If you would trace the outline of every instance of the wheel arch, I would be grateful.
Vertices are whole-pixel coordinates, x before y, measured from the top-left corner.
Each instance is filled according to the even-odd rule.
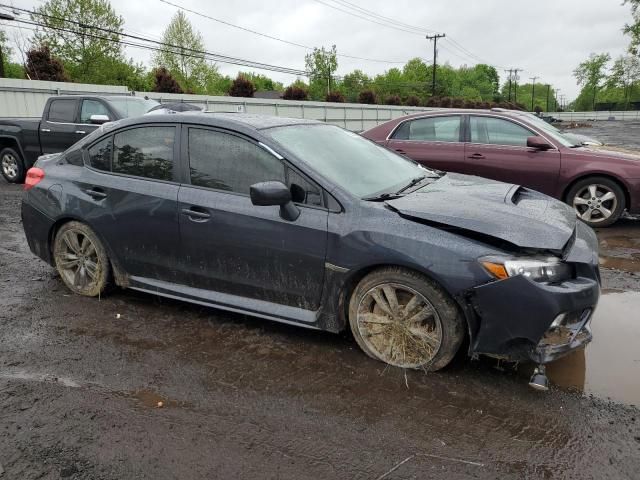
[[[631,204],[631,197],[630,190],[623,180],[609,172],[588,172],[574,178],[565,188],[561,197],[564,202],[569,204],[568,194],[577,183],[583,180],[594,177],[602,177],[614,182],[622,189],[625,197],[625,208],[628,209]]]
[[[25,156],[22,147],[17,137],[6,135],[0,135],[0,150],[7,148],[12,148],[18,152],[24,164]]]

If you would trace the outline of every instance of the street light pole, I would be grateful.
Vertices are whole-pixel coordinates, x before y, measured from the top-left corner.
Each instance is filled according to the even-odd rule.
[[[530,78],[532,81],[532,93],[531,108],[532,112],[534,109],[534,104],[535,86],[535,81],[540,77],[530,77]]]

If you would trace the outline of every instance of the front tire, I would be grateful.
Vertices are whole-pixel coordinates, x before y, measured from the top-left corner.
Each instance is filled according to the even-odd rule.
[[[349,305],[349,322],[354,338],[362,350],[371,357],[397,367],[436,371],[448,365],[457,353],[465,335],[464,320],[460,311],[451,297],[438,285],[426,277],[410,270],[396,267],[378,269],[364,277],[359,283],[352,294]]]
[[[0,171],[5,179],[10,183],[20,183],[24,181],[25,173],[26,173],[23,161],[19,153],[12,148],[6,147],[0,151]]]
[[[103,245],[90,227],[85,224],[76,221],[72,221],[62,225],[55,235],[53,252],[56,268],[67,287],[74,293],[85,296],[98,296],[104,291],[107,285],[110,272],[110,264]]]
[[[625,196],[624,192],[618,183],[606,177],[592,176],[579,181],[568,192],[566,200],[569,205],[573,206],[579,218],[593,228],[610,226],[618,220],[624,211],[625,207]]]

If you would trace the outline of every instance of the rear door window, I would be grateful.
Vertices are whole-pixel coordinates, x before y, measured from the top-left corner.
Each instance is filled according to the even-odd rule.
[[[51,101],[48,114],[48,121],[63,123],[75,123],[76,119],[76,113],[78,101],[74,99],[58,99]]]
[[[253,142],[235,135],[213,130],[190,128],[188,136],[188,146],[191,183],[198,186],[249,195],[250,186],[258,182],[273,181],[286,182],[284,163]]]
[[[405,122],[394,132],[393,139],[402,140],[445,142],[458,142],[460,139],[460,115],[454,115],[452,116],[443,116],[423,118],[407,121]]]
[[[511,121],[499,118],[479,116],[470,116],[471,143],[498,145],[517,146],[527,147],[527,137],[536,135],[533,132]]]
[[[88,149],[89,157],[89,162],[92,167],[100,170],[111,171],[112,147],[112,137],[110,136],[95,144]]]
[[[175,132],[175,126],[149,126],[126,130],[114,135],[113,140],[113,149],[112,172],[135,176],[168,181],[173,179]]]

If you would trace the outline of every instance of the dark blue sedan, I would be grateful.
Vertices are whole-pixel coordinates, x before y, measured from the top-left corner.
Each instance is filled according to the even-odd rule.
[[[63,153],[41,157],[27,175],[22,212],[24,227],[31,251],[55,267],[70,290],[80,295],[99,296],[109,283],[146,292],[305,327],[339,332],[349,326],[359,346],[370,356],[396,366],[436,370],[448,365],[467,337],[470,355],[477,353],[544,364],[591,341],[589,323],[600,293],[596,237],[569,206],[529,189],[485,179],[430,170],[344,129],[314,121],[235,114],[186,113],[143,117],[106,124]]]

